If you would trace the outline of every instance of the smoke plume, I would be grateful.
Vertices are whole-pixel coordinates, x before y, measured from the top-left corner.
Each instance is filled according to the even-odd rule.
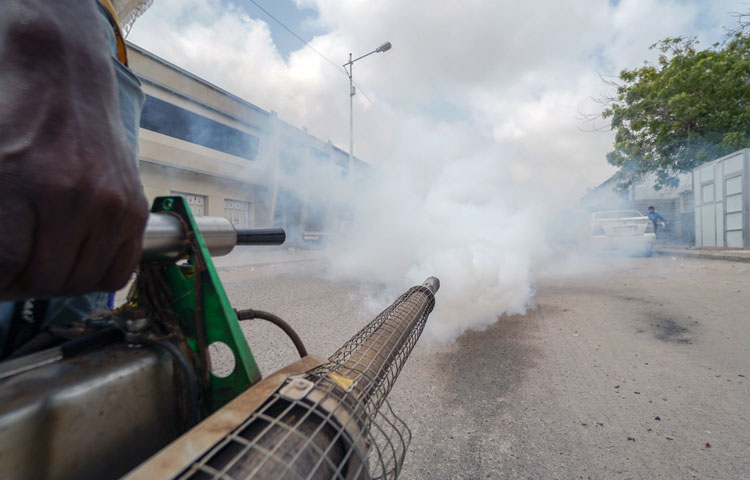
[[[544,227],[545,206],[513,200],[513,196],[491,172],[499,171],[492,158],[475,157],[449,159],[436,170],[427,170],[418,162],[394,164],[378,170],[376,178],[367,180],[353,193],[350,203],[354,208],[354,223],[337,237],[329,249],[332,274],[338,277],[367,279],[391,286],[394,293],[408,285],[420,284],[427,276],[434,275],[441,279],[438,306],[432,316],[427,334],[440,340],[449,340],[468,328],[481,328],[493,322],[503,313],[523,313],[533,305],[534,270],[552,253],[546,243]]]

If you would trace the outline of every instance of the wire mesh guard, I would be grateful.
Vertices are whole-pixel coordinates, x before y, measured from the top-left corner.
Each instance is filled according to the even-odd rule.
[[[407,426],[392,410],[386,398],[425,325],[428,316],[434,306],[434,293],[437,289],[437,279],[423,285],[411,288],[380,314],[330,357],[328,362],[300,376],[292,377],[236,429],[180,474],[177,478],[196,480],[211,479],[234,480],[279,478],[292,479],[390,479],[398,477],[411,436]]]

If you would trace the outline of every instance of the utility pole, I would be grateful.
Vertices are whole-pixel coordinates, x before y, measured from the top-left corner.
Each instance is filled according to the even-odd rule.
[[[349,54],[349,61],[343,65],[344,68],[348,75],[349,79],[349,125],[350,129],[349,134],[350,143],[349,148],[349,157],[348,174],[351,179],[354,159],[353,158],[353,98],[356,93],[355,87],[353,83],[353,63],[374,53],[381,53],[389,50],[393,47],[390,42],[386,42],[376,49],[355,59],[352,59],[352,53]],[[349,67],[347,71],[347,66]]]

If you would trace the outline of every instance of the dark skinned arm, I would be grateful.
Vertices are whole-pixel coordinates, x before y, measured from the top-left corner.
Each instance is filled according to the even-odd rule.
[[[134,152],[128,143],[120,115],[115,74],[95,0],[0,0],[0,299],[9,300],[80,294],[93,291],[112,291],[124,285],[139,259],[142,234],[147,216],[147,204],[140,185]]]

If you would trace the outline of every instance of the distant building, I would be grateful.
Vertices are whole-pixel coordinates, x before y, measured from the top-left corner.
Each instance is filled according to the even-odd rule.
[[[225,216],[239,228],[276,225],[286,228],[290,244],[316,238],[337,227],[340,217],[346,217],[345,205],[336,205],[329,192],[349,176],[349,157],[347,152],[278,118],[277,114],[258,107],[176,66],[133,44],[127,44],[130,65],[142,83],[146,98],[141,119],[139,169],[145,192],[150,201],[156,196],[180,194],[186,197],[195,215]],[[366,176],[370,167],[355,157],[353,168],[355,177]]]
[[[589,188],[588,192],[580,199],[579,203],[582,208],[591,212],[607,210],[614,210],[630,208],[630,203],[627,190],[622,190],[618,188],[616,175],[614,175],[595,188]]]

